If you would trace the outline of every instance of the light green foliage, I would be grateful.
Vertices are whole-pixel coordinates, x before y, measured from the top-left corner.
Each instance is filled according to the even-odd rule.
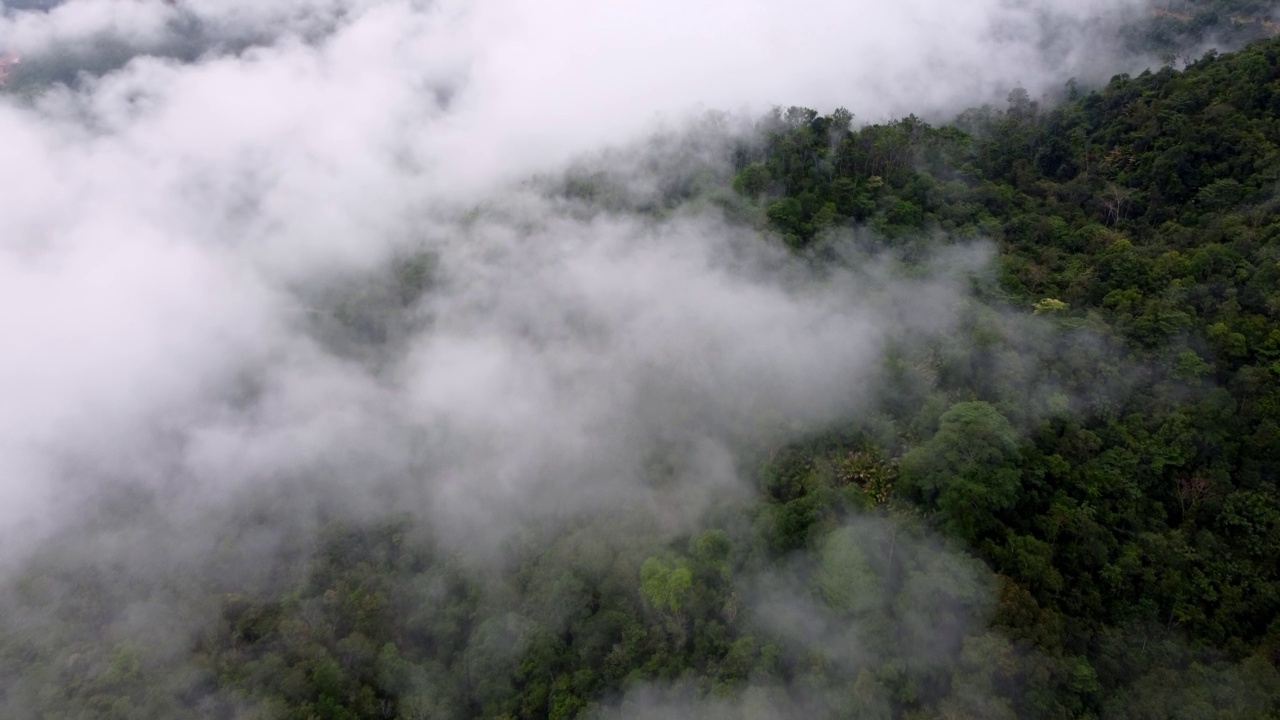
[[[850,528],[842,528],[833,532],[823,540],[819,553],[819,569],[816,576],[817,589],[828,605],[839,611],[856,615],[868,612],[882,604],[885,591],[883,579],[874,570],[866,553],[859,544],[866,539],[861,538]]]
[[[682,560],[666,562],[656,557],[649,557],[641,566],[640,571],[641,591],[646,603],[652,608],[674,612],[678,612],[693,586],[692,572]]]
[[[1055,298],[1045,298],[1033,304],[1035,314],[1063,312],[1069,308],[1068,304]]]

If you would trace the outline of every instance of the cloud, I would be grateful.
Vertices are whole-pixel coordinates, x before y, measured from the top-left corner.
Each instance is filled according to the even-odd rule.
[[[0,198],[0,397],[0,541],[10,570],[54,536],[75,546],[74,556],[147,570],[213,566],[221,532],[259,500],[267,517],[305,526],[313,514],[408,511],[428,520],[454,549],[491,550],[525,525],[610,508],[651,508],[672,535],[691,529],[714,499],[746,490],[739,465],[742,447],[771,445],[859,410],[886,334],[945,332],[962,285],[942,270],[906,281],[880,260],[820,271],[753,231],[729,224],[711,208],[657,212],[673,178],[727,180],[719,145],[772,103],[850,108],[865,120],[946,113],[1017,84],[1048,88],[1090,60],[1078,36],[1101,7],[1062,2],[675,2],[311,0],[307,2],[70,0],[43,11],[7,2],[0,17],[0,48],[25,56],[0,104],[0,163],[10,178]],[[605,180],[621,201],[608,213],[544,191],[573,162],[590,174],[607,146]],[[122,489],[142,510],[121,529],[104,520]],[[177,600],[138,597],[139,613],[165,615],[150,604]],[[268,556],[273,533],[248,545]],[[698,125],[707,108],[734,114]]]
[[[764,413],[816,423],[849,411],[886,314],[858,296],[858,278],[803,279],[775,250],[743,250],[759,241],[702,216],[641,223],[626,216],[582,218],[571,209],[512,189],[511,183],[610,143],[628,143],[665,115],[677,134],[697,107],[759,108],[772,101],[849,105],[873,117],[898,111],[909,99],[922,109],[945,107],[978,90],[950,72],[993,87],[1010,79],[1008,64],[1035,49],[1013,38],[990,45],[997,23],[1029,17],[1032,9],[992,2],[976,7],[920,3],[886,7],[631,3],[375,3],[136,3],[73,0],[45,12],[7,11],[0,40],[39,59],[105,37],[140,53],[120,69],[0,103],[3,164],[23,179],[3,196],[4,330],[23,343],[7,359],[8,396],[19,399],[4,418],[10,523],[29,522],[78,486],[65,477],[68,459],[125,474],[161,475],[188,464],[198,485],[324,466],[338,446],[378,448],[352,456],[372,457],[389,449],[354,429],[377,428],[378,437],[446,445],[439,464],[401,448],[401,472],[426,462],[455,497],[477,504],[525,475],[555,477],[573,487],[629,450],[637,426],[654,435],[703,426],[720,441],[746,437]],[[368,273],[405,251],[435,256],[442,281],[413,311],[425,318],[391,364],[378,372],[330,353],[306,329],[307,290],[346,274]],[[146,52],[182,36],[182,18],[195,19],[210,38],[260,36],[232,53],[214,41],[191,62]],[[186,437],[193,460],[169,459],[148,470],[147,439],[158,435]],[[247,376],[266,385],[253,412],[226,409]],[[661,171],[637,169],[619,181],[628,193],[661,184]],[[459,223],[461,209],[481,198],[506,214]],[[489,453],[482,484],[461,447]],[[641,145],[610,158],[645,157]]]
[[[768,646],[778,677],[787,677],[787,683],[754,681],[720,686],[710,693],[698,692],[693,681],[632,685],[619,701],[602,704],[591,717],[618,718],[721,717],[787,718],[799,715],[816,718],[859,716],[888,718],[907,677],[915,679],[916,702],[935,704],[952,691],[959,697],[946,700],[961,711],[988,710],[983,716],[1002,716],[989,710],[1003,705],[990,690],[969,686],[974,645],[983,650],[1011,651],[999,637],[980,633],[992,600],[990,576],[980,562],[898,522],[864,516],[830,531],[818,542],[816,552],[796,556],[744,578],[739,584],[748,611],[737,636],[745,647]],[[947,680],[936,688],[921,679],[935,673]],[[993,656],[980,654],[979,667],[993,663]]]
[[[246,72],[281,89],[279,100],[291,99],[311,81],[326,84],[346,112],[410,109],[424,98],[447,99],[448,114],[423,124],[417,112],[398,134],[452,185],[462,179],[518,176],[533,167],[561,162],[566,155],[633,138],[660,116],[682,116],[695,106],[756,113],[775,103],[831,108],[843,104],[870,121],[912,112],[925,115],[955,111],[978,100],[1002,99],[1001,93],[1019,82],[1036,91],[1059,86],[1068,75],[1098,76],[1122,63],[1093,38],[1146,6],[1139,2],[1069,3],[1050,0],[985,0],[961,5],[924,0],[890,4],[718,0],[696,4],[631,0],[603,5],[577,0],[541,3],[524,0],[409,2],[339,0],[260,3],[189,0],[173,4],[124,0],[70,0],[47,12],[11,12],[0,25],[0,45],[29,56],[22,72],[39,74],[42,63],[97,47],[132,48],[135,54],[177,55],[192,60],[273,47],[281,51],[251,64]],[[202,105],[214,117],[241,108],[265,111],[264,104],[241,99],[228,87]],[[287,89],[263,67],[306,61],[322,63]],[[372,97],[360,91],[371,86],[412,93]]]

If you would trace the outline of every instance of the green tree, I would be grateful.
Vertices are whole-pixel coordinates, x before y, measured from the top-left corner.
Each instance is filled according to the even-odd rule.
[[[931,439],[908,452],[901,460],[899,486],[911,496],[940,511],[945,525],[970,540],[976,540],[981,533],[993,525],[994,513],[1014,507],[1021,484],[1017,435],[1007,419],[989,402],[969,401],[955,404],[941,416],[938,430]]]
[[[692,589],[693,581],[692,573],[685,562],[678,560],[667,562],[655,557],[650,557],[644,561],[640,569],[641,592],[646,604],[658,610],[668,610],[672,612],[678,612]]]

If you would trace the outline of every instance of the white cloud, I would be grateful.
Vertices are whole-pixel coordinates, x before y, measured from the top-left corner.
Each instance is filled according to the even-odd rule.
[[[0,18],[0,47],[23,52],[29,79],[60,63],[84,63],[91,72],[72,85],[0,97],[0,161],[11,181],[0,196],[0,330],[11,342],[0,363],[0,528],[26,527],[100,474],[189,479],[203,489],[385,458],[385,472],[425,472],[452,501],[485,508],[521,482],[552,490],[591,483],[623,493],[637,471],[616,461],[667,426],[703,428],[712,445],[751,436],[763,416],[817,423],[851,410],[887,311],[858,302],[859,280],[772,278],[754,262],[785,263],[767,250],[747,251],[746,271],[722,265],[720,255],[744,252],[737,232],[701,219],[645,225],[625,219],[582,221],[560,207],[508,193],[510,183],[606,145],[631,142],[665,120],[678,128],[701,108],[758,111],[773,103],[849,107],[865,119],[948,110],[1013,83],[1059,83],[1062,69],[1043,65],[1038,19],[1046,13],[1075,21],[1100,9],[1074,3],[916,0],[900,3],[626,0],[615,2],[295,0],[284,2],[71,0],[46,13],[9,9]],[[402,355],[375,369],[325,350],[306,330],[309,310],[297,291],[345,274],[369,272],[395,253],[423,246],[437,255],[446,283],[426,300]],[[452,209],[484,198],[516,219],[458,224]],[[101,60],[106,45],[137,54],[127,65]],[[249,400],[230,400],[248,382],[258,388]],[[194,62],[174,59],[195,42]],[[178,452],[154,438],[181,437]]]

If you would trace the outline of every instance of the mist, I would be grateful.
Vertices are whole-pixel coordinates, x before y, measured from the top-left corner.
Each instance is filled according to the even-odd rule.
[[[1063,76],[1042,53],[1046,31],[1033,18],[1087,18],[1096,8],[987,4],[962,8],[924,3],[863,8],[843,4],[787,9],[765,3],[676,10],[651,3],[596,8],[568,3],[555,12],[515,2],[466,6],[450,3],[156,3],[73,1],[42,10],[6,9],[0,46],[23,54],[22,72],[104,41],[137,50],[123,67],[29,95],[6,95],[0,109],[4,164],[21,175],[3,196],[5,328],[20,349],[6,355],[9,409],[5,416],[4,528],[46,526],[99,481],[68,468],[91,465],[95,476],[143,477],[190,488],[253,481],[321,463],[313,454],[391,442],[417,425],[465,425],[481,434],[503,433],[516,460],[484,490],[468,482],[466,493],[502,494],[514,466],[535,467],[524,454],[573,457],[545,441],[603,447],[582,437],[586,427],[661,425],[663,395],[701,398],[698,422],[739,436],[756,406],[821,422],[853,407],[859,370],[872,359],[884,313],[846,302],[856,282],[826,280],[817,288],[780,287],[759,272],[740,278],[724,266],[728,246],[755,243],[703,216],[648,225],[626,217],[582,219],[559,204],[522,196],[512,184],[593,150],[696,117],[702,107],[751,112],[771,103],[845,104],[864,117],[947,110],[990,89]],[[443,278],[409,314],[418,316],[398,352],[377,369],[328,352],[308,331],[305,291],[344,274],[371,272],[397,254],[428,253]],[[148,51],[187,37],[194,21],[212,38],[258,38],[251,43],[211,40],[188,62]],[[456,219],[481,200],[511,217]],[[247,431],[253,450],[202,449]],[[159,463],[151,446],[191,442],[188,448]],[[231,400],[244,384],[263,384],[256,401]],[[175,480],[174,464],[195,467],[200,479]],[[236,472],[206,467],[235,458]],[[631,445],[624,429],[612,444]]]
[[[1145,12],[1145,4],[991,0],[969,3],[590,2],[317,0],[307,2],[72,0],[0,4],[0,49],[23,57],[0,101],[0,160],[10,179],[0,197],[0,328],[10,347],[0,360],[0,585],[32,561],[79,570],[109,566],[137,590],[117,596],[103,635],[151,643],[155,662],[174,661],[210,607],[174,579],[194,570],[212,593],[288,584],[273,572],[329,518],[357,521],[403,512],[423,522],[432,543],[499,578],[514,542],[599,517],[629,517],[649,550],[698,531],[711,511],[754,493],[753,464],[789,441],[867,411],[887,342],[945,336],[955,328],[971,276],[989,272],[991,248],[979,242],[910,269],[879,255],[822,268],[761,231],[730,220],[731,196],[685,205],[678,200],[729,183],[728,146],[752,138],[754,118],[775,104],[850,108],[861,122],[912,114],[938,118],[1025,86],[1038,98],[1074,75],[1092,81],[1149,62],[1092,39],[1099,28]],[[851,646],[862,627],[814,610],[775,576],[739,581],[766,632],[811,646],[843,627]],[[912,589],[886,624],[949,636],[981,623],[988,591],[978,588],[958,616],[918,618],[930,592]],[[961,553],[919,540],[919,566],[955,566],[956,584],[980,584]],[[887,654],[826,648],[840,672],[853,674]],[[668,716],[663,701],[626,697],[615,712],[634,717]],[[574,173],[587,174],[604,200],[561,192]],[[745,699],[704,711],[741,717]],[[759,717],[788,716],[771,698]]]

